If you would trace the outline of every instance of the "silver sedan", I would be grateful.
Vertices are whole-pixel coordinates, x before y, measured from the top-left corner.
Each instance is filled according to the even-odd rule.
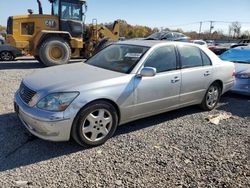
[[[137,40],[119,42],[106,48],[84,63],[73,64],[39,70],[24,78],[15,96],[15,109],[22,122],[29,131],[36,136],[46,140],[57,141],[66,141],[73,137],[80,145],[95,146],[105,143],[115,133],[117,126],[142,118],[184,107],[199,104],[203,109],[208,110],[214,109],[219,100],[220,96],[231,88],[234,84],[234,67],[233,63],[225,63],[209,50],[200,46],[193,44],[177,42],[165,42],[159,41]]]

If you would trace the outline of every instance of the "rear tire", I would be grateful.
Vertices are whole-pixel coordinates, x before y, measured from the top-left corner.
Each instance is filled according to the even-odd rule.
[[[0,59],[3,61],[13,61],[15,58],[11,52],[7,51],[4,51],[0,52]]]
[[[213,83],[208,89],[201,104],[200,105],[201,108],[207,111],[210,111],[214,109],[218,103],[220,99],[222,87],[221,89],[220,85],[217,83]]]
[[[37,61],[42,64],[43,64],[43,63],[40,57],[38,56],[34,56]]]
[[[108,139],[112,137],[116,130],[118,125],[118,118],[117,113],[115,107],[109,103],[105,101],[98,101],[90,104],[80,111],[76,118],[72,128],[71,135],[76,142],[82,146],[91,147],[93,147],[101,145],[105,143]]]
[[[62,38],[58,37],[53,37],[46,39],[42,44],[39,50],[39,58],[44,65],[49,66],[61,65],[69,63],[71,56],[71,49],[67,41]]]

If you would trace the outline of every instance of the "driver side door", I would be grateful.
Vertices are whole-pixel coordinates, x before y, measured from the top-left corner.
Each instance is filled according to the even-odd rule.
[[[173,45],[168,45],[166,46],[160,47],[154,50],[151,54],[146,60],[143,66],[146,67],[152,67],[156,68],[157,72],[156,76],[150,77],[135,77],[135,103],[134,112],[133,118],[138,118],[156,114],[170,110],[179,107],[179,99],[181,83],[181,71],[177,69],[177,62],[175,46]]]

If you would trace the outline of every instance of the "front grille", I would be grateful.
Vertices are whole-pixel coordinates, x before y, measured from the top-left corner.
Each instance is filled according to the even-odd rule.
[[[27,104],[31,101],[34,96],[35,96],[36,92],[30,89],[22,83],[21,84],[19,89],[19,93],[22,100]]]

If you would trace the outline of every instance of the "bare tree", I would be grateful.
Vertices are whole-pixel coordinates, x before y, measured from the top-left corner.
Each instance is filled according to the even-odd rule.
[[[238,22],[233,22],[229,27],[229,32],[230,34],[233,33],[233,38],[239,38],[240,37],[241,29],[241,24]]]

